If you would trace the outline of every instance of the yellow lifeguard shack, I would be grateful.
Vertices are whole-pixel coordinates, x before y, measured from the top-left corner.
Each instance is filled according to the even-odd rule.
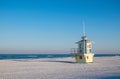
[[[83,36],[81,41],[76,42],[78,45],[77,53],[74,53],[74,54],[76,61],[76,62],[85,63],[89,63],[93,62],[94,53],[91,52],[92,46],[92,42],[89,40],[88,40],[86,36]]]

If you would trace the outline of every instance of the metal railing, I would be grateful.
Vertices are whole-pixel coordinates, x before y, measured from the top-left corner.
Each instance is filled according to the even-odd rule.
[[[71,48],[71,53],[79,53],[77,52],[81,50],[78,48]]]

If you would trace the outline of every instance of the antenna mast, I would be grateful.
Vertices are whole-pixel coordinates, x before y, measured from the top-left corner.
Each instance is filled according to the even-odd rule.
[[[86,53],[86,49],[85,38],[85,26],[84,19],[82,23],[83,27],[83,37],[84,45],[84,49],[83,53]]]
[[[83,27],[83,34],[85,37],[85,26],[84,19],[82,23]]]

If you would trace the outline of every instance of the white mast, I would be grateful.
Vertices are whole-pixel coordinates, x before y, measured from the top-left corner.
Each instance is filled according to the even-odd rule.
[[[84,49],[83,53],[86,53],[86,49],[85,40],[85,26],[84,19],[82,23],[83,29],[83,37],[84,45]]]
[[[83,36],[85,36],[85,26],[84,19],[82,23],[83,29]]]

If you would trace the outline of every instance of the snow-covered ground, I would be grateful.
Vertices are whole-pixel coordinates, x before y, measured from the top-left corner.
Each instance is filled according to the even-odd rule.
[[[0,79],[120,79],[120,56],[116,56],[112,57],[95,57],[94,59],[94,63],[85,64],[75,63],[75,62],[74,58],[55,58],[49,59],[51,58],[39,59],[28,59],[10,60],[0,60]]]

